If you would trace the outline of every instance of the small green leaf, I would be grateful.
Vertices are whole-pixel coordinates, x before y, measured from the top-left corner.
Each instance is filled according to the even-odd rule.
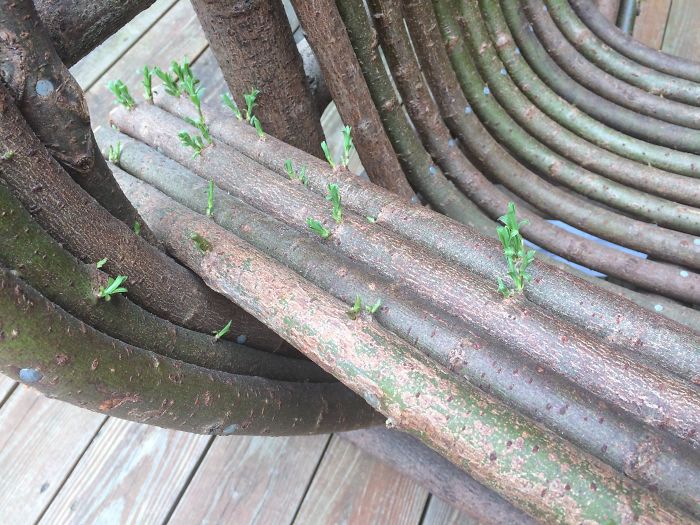
[[[311,217],[307,217],[307,226],[318,235],[322,238],[327,239],[330,235],[330,230],[324,227],[321,222]]]
[[[350,155],[353,148],[353,143],[351,135],[351,127],[346,125],[341,131],[343,135],[343,150],[342,165],[347,168],[349,164],[350,159]]]
[[[96,263],[96,268],[99,269],[103,267],[106,263],[108,260],[108,258],[103,258]]]
[[[109,162],[114,163],[112,164],[118,165],[120,161],[122,152],[122,145],[120,141],[117,141],[116,145],[110,145],[108,149],[108,158]]]
[[[153,72],[147,64],[143,68],[143,78],[142,83],[144,87],[144,95],[146,100],[150,102],[154,101],[153,100],[152,83],[152,74]]]
[[[239,121],[243,119],[241,112],[237,105],[229,93],[226,93],[221,96],[223,105],[231,110]]]
[[[261,140],[265,135],[262,126],[257,116],[253,116],[250,121],[250,122],[255,128],[258,135]]]
[[[335,168],[335,164],[327,144],[325,140],[321,143],[321,147],[323,151],[327,161],[332,169],[334,169]]]
[[[108,85],[109,90],[115,95],[117,103],[122,105],[131,111],[135,106],[135,102],[133,98],[130,94],[127,87],[124,82],[118,79],[118,80],[111,81]]]
[[[215,340],[217,341],[226,335],[230,330],[232,324],[232,320],[230,320],[221,330],[213,332],[215,335]]]
[[[133,230],[134,232],[138,237],[141,233],[141,223],[137,221],[135,221],[133,225]]]
[[[354,303],[350,310],[348,310],[347,315],[353,320],[355,320],[358,316],[362,310],[362,305],[361,296],[357,295]]]
[[[332,216],[336,223],[342,223],[342,210],[341,199],[339,191],[339,188],[337,184],[330,184],[327,186],[328,194],[325,199],[329,201],[333,204],[332,212]]]
[[[383,303],[380,297],[373,305],[369,306],[366,307],[366,310],[371,314],[372,314],[376,313]]]
[[[376,217],[368,216],[366,216],[366,220],[370,223],[372,224],[376,223],[377,219]]]
[[[99,290],[98,297],[105,299],[105,301],[110,301],[113,295],[122,294],[128,292],[127,288],[121,286],[127,279],[127,277],[119,274],[116,278],[108,277],[107,287],[100,287]]]
[[[213,217],[214,199],[214,188],[215,188],[213,179],[208,184],[208,198],[206,212],[207,217]]]
[[[244,93],[244,99],[246,103],[246,120],[250,123],[252,123],[253,114],[253,110],[256,105],[257,96],[261,93],[258,89],[253,88],[250,93]]]

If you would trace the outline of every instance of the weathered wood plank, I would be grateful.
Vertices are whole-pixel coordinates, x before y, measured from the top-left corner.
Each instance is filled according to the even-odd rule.
[[[700,3],[696,0],[674,0],[672,4],[662,46],[663,51],[694,60],[700,60],[700,33],[697,29],[700,25]]]
[[[234,523],[238,525],[259,524],[279,524],[290,523],[301,502],[328,441],[329,436],[312,436],[308,437],[243,437],[217,438],[204,459],[169,521],[169,525],[188,525],[196,523]]]
[[[14,524],[33,523],[40,516],[85,450],[104,421],[106,417],[58,401],[47,399],[34,390],[21,386],[0,409],[0,484],[0,514],[3,523]]]
[[[634,38],[640,41],[648,46],[656,49],[660,49],[662,44],[671,6],[671,0],[644,0],[640,6],[640,13],[635,23],[633,34]]]
[[[15,381],[5,376],[0,374],[0,407],[1,407],[16,384]]]
[[[192,63],[206,48],[207,44],[203,32],[189,1],[180,1],[162,17],[158,24],[153,27],[139,40],[138,45],[132,47],[98,80],[86,95],[91,117],[92,127],[96,127],[107,123],[108,113],[113,108],[114,98],[106,86],[110,80],[120,79],[126,83],[134,97],[138,100],[142,98],[142,69],[144,65],[158,65],[166,69],[172,60],[182,60],[186,55]]]
[[[364,525],[381,524],[418,524],[428,497],[427,491],[411,480],[403,476],[366,454],[348,442],[334,436],[301,507],[295,523],[301,525],[310,523],[331,524],[339,523]]]
[[[85,92],[125,53],[140,39],[142,35],[155,25],[160,19],[178,0],[157,0],[153,5],[138,15],[129,23],[118,31],[71,68],[71,72]]]
[[[49,507],[40,523],[45,524],[85,523],[120,524],[163,523],[206,449],[211,437],[183,433],[120,420],[112,418],[108,420],[76,467],[72,474]]]
[[[475,525],[479,522],[469,516],[460,512],[441,500],[433,496],[430,500],[424,518],[420,525]]]

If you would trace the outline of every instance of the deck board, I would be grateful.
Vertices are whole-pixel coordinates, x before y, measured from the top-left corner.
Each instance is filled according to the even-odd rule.
[[[330,436],[313,436],[309,437],[229,437],[217,438],[199,468],[169,521],[170,525],[214,524],[230,522],[234,516],[236,525],[269,524],[287,524],[291,522],[302,500],[306,488],[310,483]]]
[[[428,492],[413,481],[372,458],[352,444],[334,436],[305,498],[294,524],[305,525],[310,523],[360,525],[388,524],[397,525],[415,525],[419,523],[428,497]]]
[[[443,501],[433,496],[429,502],[421,525],[477,525],[478,521],[467,515],[459,511]]]
[[[109,81],[119,79],[126,83],[136,100],[142,99],[142,69],[144,65],[159,66],[166,69],[173,60],[182,60],[185,56],[193,63],[207,47],[206,39],[189,1],[181,0],[160,19],[158,24],[147,31],[142,38],[116,61],[92,87],[86,94],[93,127],[107,124],[108,114],[114,103],[114,97],[107,87]]]
[[[16,382],[5,376],[0,374],[0,408],[8,398],[14,388],[15,388]]]
[[[98,523],[104,525],[163,523],[173,507],[179,493],[187,483],[191,473],[205,452],[211,437],[188,434],[110,418],[89,448],[58,495],[51,504],[40,523],[50,525]]]
[[[71,72],[83,89],[87,90],[93,86],[117,60],[133,46],[142,36],[146,32],[154,26],[168,10],[174,6],[177,0],[157,0],[153,5],[139,15],[130,23],[123,27],[71,68]]]
[[[0,482],[0,515],[4,524],[17,524],[32,523],[39,518],[48,504],[60,488],[104,421],[105,417],[65,403],[46,398],[37,391],[21,386],[13,394],[0,410]]]
[[[663,41],[662,50],[669,53],[695,60],[700,60],[700,31],[697,30],[700,25],[700,2],[697,0],[673,0]]]
[[[640,6],[640,13],[635,23],[633,34],[634,38],[655,49],[660,49],[662,45],[666,26],[671,8],[672,0],[644,0]]]

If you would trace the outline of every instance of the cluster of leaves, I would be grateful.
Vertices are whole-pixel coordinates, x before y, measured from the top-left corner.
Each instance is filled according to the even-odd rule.
[[[324,227],[321,222],[311,217],[307,217],[307,226],[320,237],[323,239],[327,239],[330,235],[330,230]]]
[[[120,141],[116,141],[118,142],[114,145],[110,145],[108,149],[108,161],[114,164],[119,164],[122,152],[122,145]]]
[[[135,107],[135,102],[133,98],[129,92],[128,88],[123,81],[118,79],[118,80],[111,81],[108,85],[109,90],[115,95],[117,103],[121,104],[129,110]]]
[[[144,87],[144,96],[147,101],[153,102],[152,79],[153,70],[146,64],[143,68],[143,78],[142,83]]]
[[[340,224],[342,221],[342,210],[341,199],[339,189],[337,184],[328,184],[328,194],[325,199],[332,203],[332,216],[336,223]]]
[[[253,110],[257,104],[256,100],[261,91],[253,87],[249,93],[244,93],[243,95],[246,105],[246,114],[244,116],[238,106],[229,93],[223,94],[222,97],[222,104],[231,110],[239,121],[245,120],[256,129],[258,136],[262,139],[265,135],[260,120],[255,116]]]
[[[498,219],[504,225],[497,228],[497,233],[502,245],[508,268],[508,274],[513,284],[512,290],[505,284],[502,278],[498,278],[498,290],[506,299],[515,293],[523,292],[526,282],[531,281],[531,275],[526,271],[535,258],[535,251],[525,249],[523,238],[519,231],[521,227],[528,224],[528,220],[517,221],[515,203],[509,202],[507,214]]]
[[[363,306],[361,297],[357,295],[354,303],[350,310],[347,313],[349,317],[353,320],[357,319],[357,318],[363,310],[362,306]],[[376,313],[382,304],[381,297],[373,305],[369,305],[365,306],[364,310],[370,314]]]
[[[110,301],[112,296],[127,293],[129,290],[121,285],[127,280],[127,276],[119,275],[115,278],[109,277],[108,279],[107,286],[105,287],[100,286],[98,294],[98,298],[102,298],[106,301]],[[107,260],[102,260],[105,262]]]
[[[298,172],[294,170],[292,162],[290,159],[287,159],[284,164],[285,170],[290,180],[297,180],[301,181],[304,186],[308,186],[308,177],[306,174],[306,166],[303,166]]]
[[[348,167],[350,159],[350,155],[354,146],[351,135],[351,126],[345,126],[341,131],[343,138],[343,153],[341,159],[341,165],[346,168]],[[333,158],[326,141],[322,141],[321,146],[326,159],[332,169],[335,169],[336,165]]]
[[[192,158],[195,158],[200,155],[203,150],[206,146],[203,138],[199,135],[191,135],[186,131],[182,131],[177,134],[181,143],[185,146],[193,149],[194,151]]]

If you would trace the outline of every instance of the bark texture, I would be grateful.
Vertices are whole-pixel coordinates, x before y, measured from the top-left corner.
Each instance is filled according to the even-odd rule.
[[[343,122],[352,127],[353,140],[365,170],[372,181],[407,199],[413,197],[413,191],[408,183],[389,140],[385,133],[377,111],[373,105],[371,97],[336,6],[332,0],[292,1],[312,49],[319,60],[324,77]]]
[[[153,4],[154,0],[34,0],[34,4],[45,27],[62,61],[69,67],[73,65],[117,31],[135,16]]]
[[[281,1],[251,0],[193,0],[193,5],[223,73],[232,96],[240,108],[246,108],[243,94],[256,88],[261,91],[254,111],[266,132],[310,153],[321,156],[320,144],[323,139],[320,117],[307,83],[302,60],[299,54]]]

